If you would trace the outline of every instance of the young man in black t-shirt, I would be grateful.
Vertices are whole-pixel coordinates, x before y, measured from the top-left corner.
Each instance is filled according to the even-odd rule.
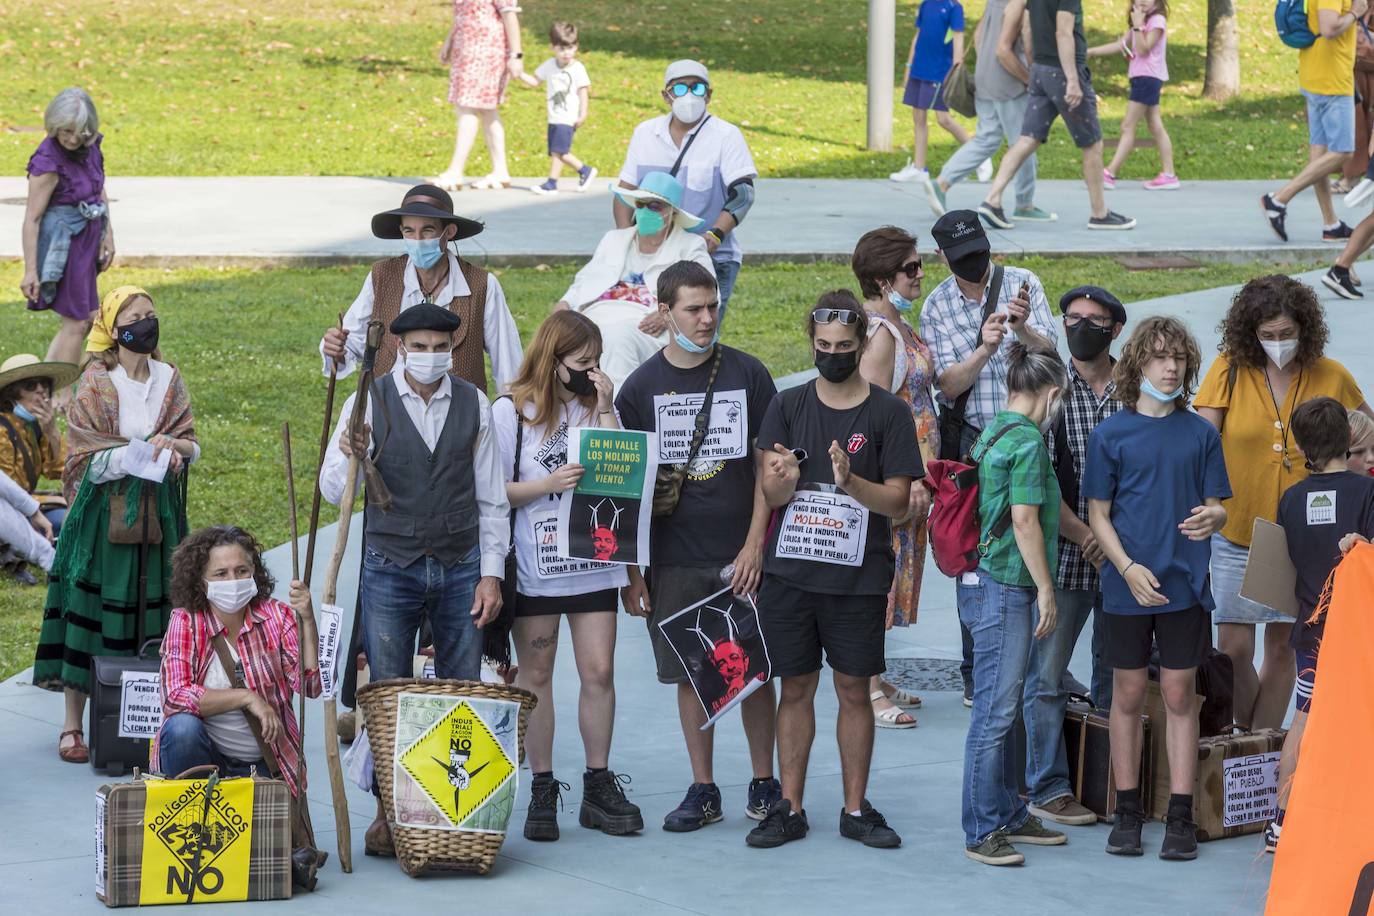
[[[709,271],[695,262],[683,261],[665,268],[658,281],[659,310],[669,320],[670,343],[626,378],[616,402],[624,428],[655,432],[661,465],[679,467],[688,460],[694,425],[709,386],[712,399],[708,431],[688,468],[674,512],[653,518],[648,585],[637,567],[629,567],[630,583],[622,598],[629,613],[646,617],[660,682],[677,685],[677,706],[694,779],[682,803],[665,817],[665,830],[687,832],[722,819],[722,800],[713,776],[713,729],[700,730],[707,718],[676,652],[664,637],[658,623],[731,584],[737,594],[756,592],[761,578],[763,545],[770,513],[756,487],[754,444],[762,418],[777,391],[767,370],[757,358],[717,343],[719,331],[717,286]],[[775,694],[771,681],[741,702],[741,716],[754,769],[745,814],[759,821],[781,794],[773,773]],[[734,571],[727,583],[720,574],[733,564]]]
[[[901,839],[865,798],[875,726],[868,697],[869,678],[883,672],[886,598],[894,572],[889,520],[906,512],[912,481],[924,475],[911,411],[903,401],[866,381],[856,369],[867,338],[867,316],[851,292],[841,290],[823,295],[807,322],[820,378],[774,398],[757,437],[762,489],[768,508],[781,510],[768,544],[758,605],[775,675],[782,679],[776,727],[783,797],[746,839],[752,847],[773,847],[804,837],[809,827],[802,804],[807,765],[815,730],[814,703],[824,650],[839,701],[837,729],[844,793],[840,833],[874,847],[896,847]]]
[[[1374,478],[1348,470],[1347,460],[1351,436],[1346,408],[1333,398],[1321,397],[1304,402],[1293,411],[1290,428],[1312,475],[1289,488],[1280,499],[1277,520],[1286,533],[1289,556],[1297,572],[1296,591],[1299,616],[1290,638],[1297,656],[1296,710],[1283,747],[1279,776],[1279,806],[1276,820],[1265,828],[1266,851],[1274,852],[1279,841],[1288,796],[1311,704],[1325,620],[1311,621],[1327,579],[1352,541],[1374,537]]]

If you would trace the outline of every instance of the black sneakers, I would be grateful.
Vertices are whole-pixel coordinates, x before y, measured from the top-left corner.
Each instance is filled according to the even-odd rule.
[[[746,835],[746,845],[757,848],[774,848],[791,841],[804,838],[810,828],[804,811],[793,813],[790,802],[781,798],[769,810],[763,821]]]
[[[1338,221],[1335,228],[1323,228],[1322,241],[1339,241],[1344,242],[1350,238],[1353,232],[1350,226],[1342,221]]]
[[[1356,299],[1363,298],[1363,294],[1354,284],[1349,269],[1334,264],[1322,278],[1322,283],[1333,292],[1346,299]]]
[[[1005,230],[1010,230],[1015,228],[1014,222],[1006,217],[1004,209],[984,202],[976,209],[980,216],[992,227]]]
[[[877,848],[895,848],[901,845],[901,837],[888,826],[883,816],[865,799],[861,803],[859,816],[855,816],[842,809],[839,825],[841,836],[860,841],[866,846]]]
[[[694,783],[689,788],[683,800],[678,807],[664,817],[663,829],[670,832],[688,832],[697,830],[709,824],[718,822],[723,819],[721,795],[717,786],[713,783]]]
[[[746,809],[746,816],[757,821],[763,820],[773,804],[780,800],[782,796],[780,783],[775,777],[751,779],[748,790],[748,801]]]
[[[1136,227],[1136,219],[1109,210],[1104,217],[1090,217],[1086,228],[1092,230],[1129,230]]]
[[[1126,856],[1143,856],[1141,836],[1144,817],[1139,809],[1124,809],[1118,805],[1115,815],[1115,821],[1107,842],[1106,851],[1110,854]]]
[[[1165,834],[1159,855],[1159,859],[1179,861],[1193,860],[1197,858],[1198,850],[1196,835],[1196,824],[1189,819],[1171,815],[1166,818]]]
[[[608,770],[603,770],[597,773],[584,773],[584,793],[579,813],[579,824],[584,827],[599,830],[609,835],[627,835],[644,829],[640,808],[627,800],[621,784],[630,782],[630,777],[616,774]]]
[[[1286,212],[1286,206],[1276,202],[1271,195],[1266,193],[1261,198],[1261,207],[1265,214],[1272,229],[1281,240],[1288,242],[1288,237],[1285,226]]]
[[[526,839],[534,841],[556,841],[560,836],[556,816],[556,809],[562,805],[561,790],[570,790],[570,786],[551,776],[535,776],[532,781],[531,796],[524,828],[524,835]]]

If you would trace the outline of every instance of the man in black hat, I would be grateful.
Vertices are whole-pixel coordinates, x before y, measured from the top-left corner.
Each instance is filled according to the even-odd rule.
[[[453,371],[483,391],[487,388],[483,351],[490,355],[493,375],[499,390],[515,378],[523,355],[518,333],[498,279],[483,268],[459,257],[449,244],[481,233],[484,224],[455,215],[450,193],[428,183],[407,190],[400,207],[374,216],[371,225],[375,237],[402,240],[406,253],[373,263],[370,275],[344,317],[342,328],[329,328],[320,345],[326,375],[332,360],[346,376],[362,356],[366,323],[374,317],[388,324],[406,310],[420,303],[434,303],[449,310],[462,319],[453,340]],[[379,376],[390,370],[396,349],[386,345],[378,355],[377,372]]]
[[[1061,296],[1060,305],[1070,358],[1062,409],[1047,438],[1061,492],[1059,560],[1056,576],[1057,627],[1047,638],[1033,641],[1024,691],[1027,749],[1025,778],[1032,814],[1065,825],[1095,824],[1096,815],[1078,802],[1072,793],[1063,738],[1063,725],[1067,701],[1066,672],[1078,638],[1090,616],[1094,621],[1092,653],[1091,701],[1098,709],[1111,707],[1112,669],[1103,662],[1106,641],[1098,569],[1105,558],[1087,524],[1087,500],[1081,488],[1089,436],[1098,424],[1123,407],[1115,395],[1110,344],[1120,335],[1126,321],[1125,307],[1107,290],[1091,285],[1078,287]]]
[[[372,680],[410,676],[422,616],[428,621],[432,633],[437,677],[480,680],[483,639],[479,629],[497,617],[501,604],[500,587],[509,540],[509,508],[488,399],[480,389],[450,373],[454,335],[461,328],[459,316],[435,304],[421,303],[407,309],[389,325],[398,342],[393,354],[394,367],[371,383],[364,427],[350,438],[345,433],[353,399],[346,401],[319,475],[322,495],[336,506],[342,495],[350,455],[368,455],[389,492],[390,504],[385,510],[369,504],[364,517],[365,546],[360,585],[364,642]],[[367,850],[373,854],[390,852],[390,834],[379,802],[378,819],[368,831]]]
[[[976,213],[969,210],[951,210],[938,219],[931,231],[936,245],[952,273],[931,292],[922,306],[920,327],[933,355],[942,458],[956,459],[966,455],[982,431],[1007,402],[1006,351],[1014,338],[1029,347],[1054,349],[1057,345],[1054,321],[1040,280],[1029,269],[992,265],[990,243]],[[962,625],[964,648],[964,704],[971,707],[972,637]]]

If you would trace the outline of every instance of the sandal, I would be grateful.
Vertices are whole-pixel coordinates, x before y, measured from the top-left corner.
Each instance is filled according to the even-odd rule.
[[[890,694],[885,694],[887,698],[897,706],[913,708],[922,708],[922,700],[919,696],[909,693],[901,688],[886,682],[882,682],[893,689]]]
[[[84,736],[82,729],[74,729],[60,733],[58,755],[64,762],[80,764],[89,762],[89,750],[83,740]],[[63,740],[69,736],[74,736],[74,741],[72,745],[63,749],[61,745]]]
[[[905,711],[895,705],[883,710],[874,709],[874,726],[881,728],[904,729],[917,727],[917,721]],[[881,689],[870,694],[870,701],[876,701],[886,698]]]
[[[455,173],[451,171],[446,171],[432,179],[432,183],[436,186],[444,190],[452,192],[457,191],[462,191],[466,182],[464,176],[460,173]]]
[[[473,182],[471,186],[474,190],[490,190],[511,188],[511,180],[509,176],[503,179],[499,179],[495,176],[490,174]]]

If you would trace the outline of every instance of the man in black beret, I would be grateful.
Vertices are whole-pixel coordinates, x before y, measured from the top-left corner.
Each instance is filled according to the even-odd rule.
[[[1025,685],[1025,704],[1034,712],[1026,719],[1027,755],[1026,778],[1032,814],[1060,824],[1081,825],[1096,823],[1096,815],[1078,802],[1071,791],[1062,726],[1068,697],[1063,683],[1076,642],[1089,617],[1094,619],[1091,697],[1094,707],[1111,707],[1112,671],[1102,660],[1105,648],[1101,588],[1098,571],[1104,558],[1087,524],[1087,499],[1080,493],[1089,437],[1096,425],[1123,407],[1115,395],[1110,344],[1120,335],[1126,321],[1126,309],[1114,295],[1098,286],[1081,286],[1064,294],[1059,302],[1069,352],[1068,383],[1060,413],[1047,439],[1061,491],[1059,561],[1056,573],[1056,605],[1059,616],[1055,631],[1042,640],[1034,640]]]
[[[372,681],[410,676],[422,617],[429,622],[433,638],[435,671],[439,678],[480,680],[484,626],[496,618],[501,606],[500,588],[509,541],[509,505],[486,393],[450,372],[454,336],[461,328],[461,317],[434,304],[423,303],[404,310],[388,329],[398,340],[393,369],[372,381],[363,427],[351,438],[345,434],[354,398],[346,400],[320,472],[321,494],[336,506],[342,496],[348,461],[353,454],[369,456],[390,497],[388,508],[368,505],[364,518],[364,556],[360,583],[363,639]],[[392,854],[391,835],[379,800],[378,818],[367,832],[366,849],[370,854]]]

